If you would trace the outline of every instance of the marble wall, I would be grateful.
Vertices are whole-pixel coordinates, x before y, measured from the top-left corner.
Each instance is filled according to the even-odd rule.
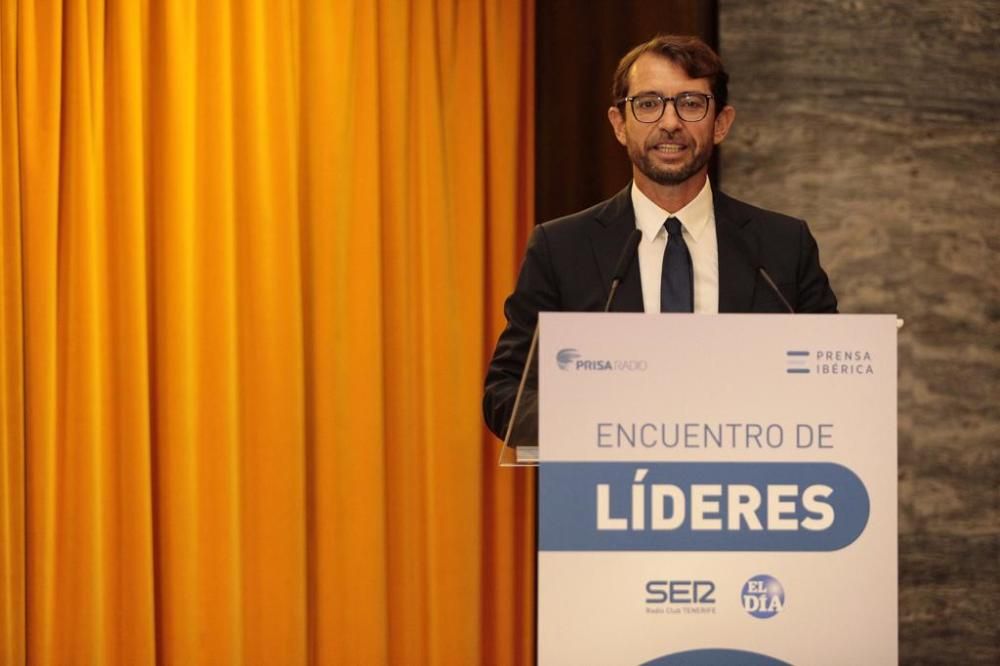
[[[1000,495],[1000,190],[1000,5],[994,0],[719,0],[719,48],[732,77],[731,96],[738,120],[721,154],[721,188],[741,199],[807,219],[821,245],[821,256],[841,300],[842,313],[897,313],[907,321],[899,337],[900,663],[1000,664]]]

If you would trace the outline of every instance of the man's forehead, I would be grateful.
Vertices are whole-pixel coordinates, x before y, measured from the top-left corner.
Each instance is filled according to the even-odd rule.
[[[629,87],[629,94],[650,93],[668,94],[685,91],[699,91],[710,92],[711,88],[709,80],[705,78],[691,78],[680,65],[666,57],[655,53],[643,53],[630,67],[628,77]]]

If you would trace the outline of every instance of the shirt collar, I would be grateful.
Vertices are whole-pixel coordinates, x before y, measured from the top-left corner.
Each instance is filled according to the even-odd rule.
[[[642,231],[644,241],[651,242],[659,232],[665,233],[663,224],[669,216],[677,217],[693,241],[697,241],[708,225],[714,218],[713,196],[708,178],[697,196],[679,211],[671,213],[661,208],[644,194],[632,183],[631,196],[637,227]]]

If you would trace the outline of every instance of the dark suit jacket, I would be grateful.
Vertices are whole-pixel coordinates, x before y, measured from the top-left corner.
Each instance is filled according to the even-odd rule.
[[[537,319],[540,311],[602,311],[609,293],[613,270],[635,223],[629,186],[612,198],[586,210],[536,226],[531,236],[514,292],[504,303],[508,324],[499,339],[486,378],[483,406],[486,423],[501,438],[507,425]],[[714,190],[713,195],[718,247],[720,313],[787,313],[786,309],[756,269],[763,266],[797,313],[836,313],[838,303],[819,261],[817,245],[804,221],[754,207]],[[634,261],[620,284],[611,311],[643,312],[643,303],[638,260]]]

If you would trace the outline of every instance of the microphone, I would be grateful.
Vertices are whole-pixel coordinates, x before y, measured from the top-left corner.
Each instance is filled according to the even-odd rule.
[[[790,314],[795,314],[795,311],[783,295],[763,266],[758,265],[757,270],[764,279],[771,289],[778,297]]]
[[[738,243],[742,248],[746,256],[750,261],[754,267],[755,272],[762,276],[768,286],[779,299],[790,314],[796,314],[795,311],[786,299],[771,277],[760,262],[758,253],[752,249],[744,237],[736,236]]]
[[[627,239],[614,271],[609,295],[603,312],[609,311],[618,287],[628,270],[637,251],[638,245],[642,237],[642,233],[639,228],[635,228]]]

